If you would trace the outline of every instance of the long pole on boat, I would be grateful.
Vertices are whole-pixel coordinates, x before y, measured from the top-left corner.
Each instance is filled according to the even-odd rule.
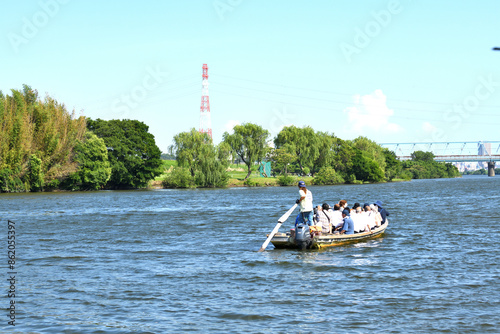
[[[278,219],[278,222],[268,237],[259,250],[259,252],[261,252],[265,250],[268,245],[270,241],[277,232],[281,226],[283,222],[285,222],[291,214],[294,211],[298,204],[296,204],[291,208],[282,216]]]

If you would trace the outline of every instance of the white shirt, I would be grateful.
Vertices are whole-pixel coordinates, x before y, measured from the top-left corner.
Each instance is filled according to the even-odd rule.
[[[344,222],[343,221],[342,212],[339,210],[334,210],[332,214],[332,219],[333,217],[332,224],[335,228],[342,226]]]
[[[374,227],[376,225],[375,222],[375,213],[372,211],[368,211],[364,213],[364,214],[367,220],[367,223],[370,229]]]
[[[354,226],[354,230],[355,232],[359,232],[365,230],[367,223],[366,217],[364,214],[360,213],[352,213],[351,216],[352,221],[353,219]]]
[[[358,232],[361,224],[360,225],[360,220],[358,216],[355,212],[351,212],[350,216],[353,222],[354,228],[354,232]]]
[[[300,198],[305,197],[301,202],[300,200],[300,212],[308,212],[313,211],[313,196],[311,191],[309,190],[308,189],[306,194],[302,189],[300,191],[299,189],[299,194]]]

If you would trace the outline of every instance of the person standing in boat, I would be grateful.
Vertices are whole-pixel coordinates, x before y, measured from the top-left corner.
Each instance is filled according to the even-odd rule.
[[[387,216],[389,216],[389,212],[381,206],[384,204],[380,201],[377,201],[373,204],[378,208],[378,212],[380,213],[382,219],[381,223],[382,225],[385,224]]]
[[[313,219],[313,196],[311,191],[307,189],[304,181],[299,181],[298,185],[299,189],[299,194],[300,198],[295,202],[300,205],[300,211],[297,223],[306,223],[310,226],[314,224]]]

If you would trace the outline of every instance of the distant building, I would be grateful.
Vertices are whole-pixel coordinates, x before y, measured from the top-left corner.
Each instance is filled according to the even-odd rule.
[[[457,169],[461,172],[470,171],[474,171],[478,169],[481,169],[481,167],[478,168],[478,163],[476,162],[456,162],[452,164],[457,167]]]
[[[491,143],[485,143],[482,142],[478,143],[478,155],[483,156],[490,156],[491,154]],[[487,163],[485,162],[478,162],[478,168],[480,169],[484,168],[487,168]]]

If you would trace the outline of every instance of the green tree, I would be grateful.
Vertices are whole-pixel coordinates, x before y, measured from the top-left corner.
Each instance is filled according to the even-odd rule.
[[[208,134],[200,132],[193,128],[188,132],[182,132],[174,136],[174,144],[170,148],[170,154],[176,155],[175,156],[177,163],[180,167],[187,167],[193,178],[199,166],[201,160],[203,160],[203,147],[213,144]]]
[[[180,171],[165,180],[164,185],[175,184],[190,186],[191,182],[200,187],[226,187],[229,177],[226,170],[229,165],[229,148],[226,143],[222,143],[218,146],[214,146],[208,135],[197,131],[193,128],[188,132],[183,132],[174,136],[174,143],[170,148],[170,152],[175,155],[180,168],[185,168],[188,172],[191,178],[187,178],[185,172]]]
[[[277,183],[281,186],[288,186],[295,185],[297,184],[297,180],[296,178],[286,174],[281,174],[283,175],[279,175],[277,179]]]
[[[355,149],[355,154],[353,160],[352,170],[350,174],[354,174],[357,180],[372,182],[381,182],[384,178],[384,173],[376,161],[371,158],[367,153],[356,148]]]
[[[191,175],[189,169],[182,167],[175,167],[165,178],[162,182],[163,188],[190,188],[195,187],[194,179]]]
[[[48,96],[43,100],[39,99],[38,92],[27,85],[23,85],[23,90],[12,90],[12,96],[0,94],[0,170],[10,170],[6,185],[13,185],[11,181],[16,179],[14,188],[10,186],[6,188],[20,190],[17,180],[23,179],[25,183],[24,189],[35,191],[41,190],[44,184],[49,184],[52,180],[64,178],[76,170],[76,165],[73,161],[75,145],[82,139],[85,131],[85,117],[76,117],[74,111],[70,113],[66,110],[65,106]]]
[[[85,133],[86,123],[84,117],[76,117],[74,111],[71,113],[67,112],[65,106],[47,95],[44,101],[38,101],[33,107],[30,113],[33,124],[33,134],[32,149],[38,157],[42,159],[44,172],[48,180],[59,178],[63,178],[75,171],[75,165],[72,160],[74,153],[74,149],[78,142],[82,140]],[[27,100],[33,99],[28,95]]]
[[[227,173],[227,169],[229,165],[229,159],[227,147],[226,143],[222,143],[218,146],[211,145],[206,145],[201,148],[201,152],[203,159],[199,161],[198,168],[195,174],[195,182],[198,187],[225,187],[229,179],[229,175]]]
[[[461,175],[461,174],[457,167],[450,163],[445,163],[447,176],[451,178],[456,177],[460,177]]]
[[[36,153],[36,150],[33,150],[33,126],[29,111],[34,107],[27,105],[23,95],[20,91],[12,90],[12,96],[4,96],[0,105],[0,169],[7,168],[13,170],[18,166],[23,166],[19,171],[22,175],[26,172],[25,168],[31,155]]]
[[[19,167],[13,170],[6,168],[0,170],[0,192],[22,192],[29,191],[29,184],[26,185],[19,177],[20,169]]]
[[[376,162],[381,169],[385,172],[386,163],[384,151],[384,148],[373,141],[365,137],[361,136],[353,140],[351,146],[360,150],[364,152],[365,156],[370,158]]]
[[[458,169],[450,163],[438,162],[434,160],[434,154],[431,152],[416,151],[412,153],[412,160],[404,161],[402,162],[403,174],[410,173],[413,179],[447,178],[460,176]]]
[[[149,127],[142,122],[135,120],[115,120],[105,121],[100,119],[94,120],[88,119],[87,124],[87,128],[99,137],[103,139],[108,151],[108,159],[111,165],[112,171],[110,179],[106,186],[113,189],[121,189],[145,187],[149,181],[162,174],[161,152],[157,146],[153,135],[148,132]]]
[[[286,175],[288,172],[288,166],[296,160],[295,149],[294,145],[288,143],[279,148],[272,148],[268,153],[267,158],[272,161],[272,170],[277,172],[277,174],[282,174]]]
[[[355,178],[353,173],[352,175],[353,159],[355,155],[355,151],[353,147],[348,142],[343,140],[339,138],[335,138],[333,145],[333,161],[332,166],[336,172],[337,172],[347,181],[356,179]]]
[[[317,142],[318,154],[316,158],[313,162],[313,166],[312,166],[311,170],[313,177],[322,167],[332,166],[334,159],[334,145],[336,140],[335,136],[324,132],[317,132],[316,134]]]
[[[315,176],[313,180],[313,184],[318,185],[330,185],[344,183],[344,179],[330,166],[326,166],[328,167],[322,167],[320,170]]]
[[[396,158],[396,154],[392,151],[386,148],[384,148],[383,152],[385,160],[385,178],[387,181],[391,181],[395,178],[399,176],[400,176],[402,168],[401,166],[401,162]]]
[[[311,127],[298,128],[292,125],[288,127],[283,128],[274,140],[275,146],[276,148],[280,148],[287,144],[291,144],[295,149],[295,153],[300,170],[303,175],[305,174],[304,167],[313,168],[314,162],[318,157],[319,155],[318,139],[316,134]]]
[[[206,146],[212,146],[212,142],[208,134],[200,132],[193,128],[188,132],[183,132],[174,136],[174,144],[170,148],[170,153],[175,155],[178,165],[178,166],[187,168],[194,179],[196,171],[200,168],[200,163],[204,158],[203,154]]]
[[[44,185],[44,177],[42,171],[42,160],[38,158],[35,154],[32,154],[28,162],[27,180],[30,186],[30,191],[41,191]]]
[[[434,161],[434,154],[431,152],[416,151],[411,154],[411,156],[412,160],[417,161],[424,161],[429,162]]]
[[[222,142],[217,146],[217,159],[227,168],[228,168],[230,164],[231,148],[228,143]]]
[[[408,160],[409,161],[404,161],[402,164],[405,171],[411,173],[411,178],[414,179],[424,179],[431,178],[431,175],[430,166],[418,161]]]
[[[255,163],[259,164],[266,155],[268,148],[267,142],[269,136],[269,132],[258,125],[250,123],[245,123],[241,125],[236,125],[233,129],[234,133],[230,135],[227,131],[223,135],[223,141],[228,144],[231,149],[231,152],[236,154],[245,164],[247,167],[248,172],[244,180],[246,180],[251,174],[251,168]]]
[[[76,173],[71,174],[63,184],[65,188],[73,190],[98,190],[102,188],[106,185],[110,178],[112,170],[109,162],[107,149],[103,139],[88,131],[86,132],[84,141],[79,142],[75,148],[75,160],[78,164],[78,169]]]

